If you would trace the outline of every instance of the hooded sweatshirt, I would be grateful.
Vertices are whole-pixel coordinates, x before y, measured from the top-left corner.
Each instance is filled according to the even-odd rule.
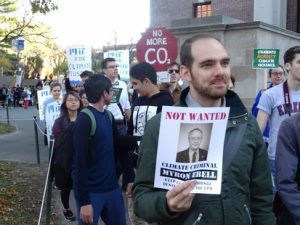
[[[174,104],[172,97],[169,91],[160,91],[160,92],[150,97],[139,97],[133,102],[131,118],[128,127],[128,134],[131,135],[137,136],[141,136],[143,135],[145,126],[147,121],[149,121],[152,117],[158,113],[160,113],[162,109],[162,106],[170,106]]]

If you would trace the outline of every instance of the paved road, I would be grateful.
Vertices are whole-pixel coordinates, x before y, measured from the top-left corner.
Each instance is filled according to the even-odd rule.
[[[16,126],[17,130],[16,132],[9,134],[0,136],[0,160],[15,161],[34,163],[37,163],[37,154],[35,142],[35,138],[33,116],[37,116],[38,114],[36,107],[31,107],[26,109],[20,108],[9,108],[8,113],[9,111],[10,124]],[[49,156],[48,149],[43,142],[43,137],[42,133],[38,129],[38,135],[40,154],[40,161],[47,161]],[[0,121],[6,123],[7,119],[7,114],[6,109],[0,108]],[[43,123],[38,123],[42,130],[44,129]]]

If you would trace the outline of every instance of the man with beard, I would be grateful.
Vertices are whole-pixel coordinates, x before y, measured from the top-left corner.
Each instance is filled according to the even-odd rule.
[[[177,225],[182,224],[186,225],[199,224],[229,225],[236,224],[269,225],[275,225],[275,220],[272,211],[272,187],[267,154],[262,137],[255,119],[248,112],[237,95],[228,89],[231,73],[229,64],[230,59],[223,45],[217,40],[209,36],[199,35],[187,39],[183,44],[180,52],[181,64],[180,71],[183,79],[189,82],[189,88],[183,89],[180,100],[180,105],[184,107],[230,107],[230,111],[224,144],[222,186],[220,195],[191,194],[197,182],[193,180],[184,181],[168,191],[153,187],[160,123],[160,114],[154,117],[149,121],[140,145],[136,179],[133,188],[133,200],[136,214],[148,222],[156,222],[162,225],[168,224]]]

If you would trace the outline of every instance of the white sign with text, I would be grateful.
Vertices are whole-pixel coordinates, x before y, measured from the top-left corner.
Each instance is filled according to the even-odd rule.
[[[129,81],[129,71],[130,67],[129,60],[129,50],[115,50],[117,51],[112,51],[104,52],[104,58],[109,58],[107,57],[113,58],[115,59],[117,64],[118,64],[118,70],[121,80]]]
[[[196,180],[197,184],[191,193],[214,194],[220,194],[221,190],[223,155],[223,149],[225,136],[229,113],[229,108],[223,107],[212,107],[208,108],[200,107],[178,107],[164,106],[162,110],[156,163],[155,178],[154,186],[159,188],[170,189],[182,182],[188,180]],[[173,137],[171,142],[169,137]]]
[[[70,78],[70,83],[72,86],[82,84],[82,82],[80,76],[81,73],[86,70],[91,71],[92,69],[92,63],[91,50],[90,48],[80,47],[72,47],[67,49],[68,72],[69,80]]]

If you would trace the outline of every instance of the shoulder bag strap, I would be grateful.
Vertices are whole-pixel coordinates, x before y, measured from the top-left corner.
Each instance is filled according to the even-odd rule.
[[[96,120],[94,115],[90,109],[89,108],[85,108],[80,111],[88,115],[91,121],[91,126],[90,135],[92,138],[95,134],[96,130]]]
[[[233,127],[227,130],[226,135],[227,138],[225,138],[226,142],[224,145],[223,158],[223,174],[225,170],[226,171],[231,162],[239,148],[245,132],[247,126],[247,122],[245,122],[239,125],[240,126]]]
[[[285,113],[286,113],[290,114],[288,115],[291,116],[291,103],[290,99],[289,90],[287,82],[287,79],[283,84],[284,99],[285,105]]]

